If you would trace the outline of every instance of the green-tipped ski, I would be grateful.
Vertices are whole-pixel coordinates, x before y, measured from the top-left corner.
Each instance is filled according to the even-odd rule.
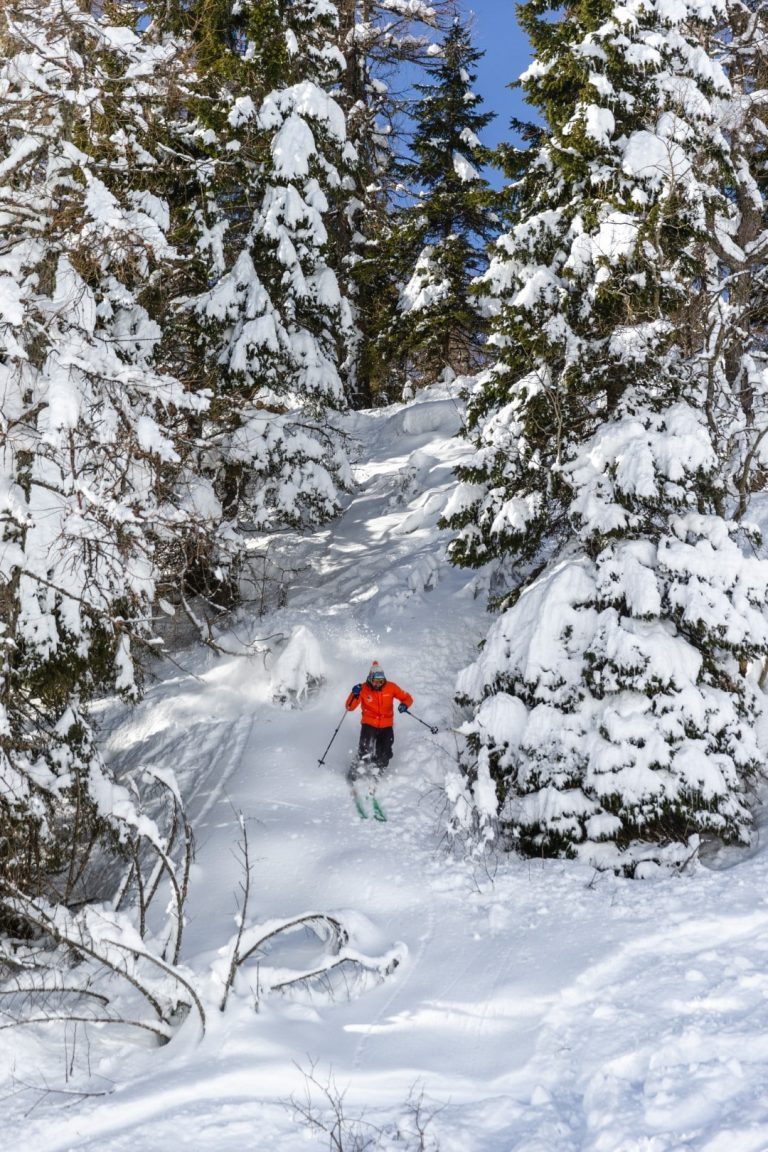
[[[363,801],[356,788],[352,785],[351,789],[351,793],[358,813],[362,819],[367,819],[368,815]]]
[[[356,788],[352,785],[351,790],[352,796],[358,813],[362,819],[369,819],[369,813],[366,807],[365,801]],[[369,798],[371,802],[371,811],[370,815],[376,820],[380,822],[387,822],[387,817],[374,794],[369,794]]]
[[[374,819],[383,822],[387,822],[387,817],[384,812],[375,796],[371,796],[371,801]]]

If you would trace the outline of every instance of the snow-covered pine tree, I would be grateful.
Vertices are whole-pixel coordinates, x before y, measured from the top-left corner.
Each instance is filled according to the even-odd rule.
[[[479,300],[472,292],[473,281],[487,268],[487,247],[498,231],[493,193],[481,170],[492,158],[479,136],[495,116],[480,109],[481,98],[473,89],[477,64],[483,54],[473,47],[469,28],[456,16],[437,51],[426,64],[427,82],[414,85],[419,96],[410,109],[413,126],[409,157],[397,166],[401,181],[414,199],[394,214],[388,248],[395,276],[400,286],[397,309],[383,339],[390,363],[400,363],[402,373],[416,384],[432,382],[447,368],[457,375],[476,370],[482,351],[486,326]]]
[[[767,16],[760,7],[727,1],[727,21],[719,52],[732,89],[723,120],[723,131],[732,161],[726,191],[733,208],[728,214],[715,216],[709,222],[709,234],[727,290],[724,295],[712,285],[708,328],[714,363],[725,376],[730,402],[730,421],[717,420],[717,408],[712,408],[710,418],[713,424],[723,424],[728,438],[722,449],[731,454],[733,482],[737,493],[736,516],[740,519],[746,515],[752,491],[765,487],[768,425],[763,377],[768,369],[765,346],[765,319],[768,302],[763,253],[767,242],[765,200],[766,183],[765,138],[768,127],[768,115],[763,94],[768,76]]]
[[[749,838],[748,783],[762,762],[753,724],[760,705],[749,666],[768,651],[768,569],[743,518],[745,486],[733,477],[761,438],[765,400],[764,355],[741,291],[741,275],[761,277],[765,216],[761,175],[743,141],[764,133],[759,102],[746,101],[733,64],[738,42],[725,1],[577,3],[563,11],[544,0],[529,0],[519,11],[537,54],[522,86],[546,122],[534,147],[520,159],[516,220],[501,240],[488,277],[501,307],[495,337],[500,359],[479,381],[469,412],[477,449],[452,510],[453,557],[460,564],[500,563],[510,587],[478,661],[460,676],[459,695],[474,711],[467,728],[472,755],[466,779],[451,782],[458,810],[491,828],[497,815],[510,840],[528,853],[571,854],[632,868],[638,857],[684,854],[687,838],[700,831],[743,842]],[[765,34],[763,13],[754,12],[751,50]]]
[[[332,262],[353,304],[356,339],[353,355],[345,369],[345,385],[351,404],[363,405],[388,398],[391,381],[390,366],[378,339],[397,305],[398,289],[389,263],[386,243],[397,182],[395,158],[404,148],[409,129],[407,92],[411,77],[420,72],[434,50],[434,33],[444,23],[444,2],[433,5],[419,0],[338,0],[339,24],[338,42],[347,64],[339,79],[338,98],[347,118],[348,139],[355,152],[356,162],[349,167],[346,178],[351,191],[334,223]]]
[[[199,109],[198,138],[210,153],[209,182],[198,220],[198,253],[203,255],[205,287],[187,305],[200,327],[208,378],[215,382],[217,392],[200,467],[213,476],[227,517],[222,536],[223,554],[237,555],[247,534],[319,522],[337,512],[339,492],[350,478],[345,452],[328,416],[345,405],[341,373],[352,339],[350,310],[328,258],[328,219],[343,190],[344,167],[354,159],[348,147],[344,114],[331,92],[345,63],[335,45],[336,11],[327,0],[257,0],[218,8],[201,57],[202,81],[210,94],[206,106]],[[211,14],[204,6],[200,13],[203,29]]]
[[[160,89],[179,69],[176,45],[145,41],[128,28],[108,26],[77,0],[7,0],[0,14],[0,383],[0,641],[3,659],[0,680],[0,878],[32,894],[49,893],[66,902],[83,883],[83,868],[101,831],[114,836],[114,789],[96,751],[87,704],[103,690],[135,695],[134,645],[152,638],[151,616],[158,572],[158,552],[205,519],[180,468],[174,445],[175,419],[205,402],[188,398],[174,378],[155,369],[153,356],[162,333],[144,305],[173,255],[166,240],[167,206],[142,185],[142,173],[155,169],[151,128],[162,107]]]

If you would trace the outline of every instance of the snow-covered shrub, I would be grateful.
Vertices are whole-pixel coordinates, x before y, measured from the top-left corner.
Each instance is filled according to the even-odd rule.
[[[750,299],[763,299],[754,266],[734,237],[759,244],[762,197],[754,171],[758,131],[752,127],[742,65],[763,49],[762,15],[749,25],[739,48],[727,23],[731,5],[635,3],[604,9],[569,9],[553,24],[541,24],[536,3],[520,8],[539,55],[522,82],[549,122],[530,151],[520,156],[513,227],[501,240],[486,283],[496,299],[498,363],[480,378],[468,412],[477,450],[451,507],[451,523],[461,531],[451,552],[458,563],[480,565],[497,558],[511,587],[478,661],[461,675],[458,694],[474,713],[466,728],[472,753],[465,764],[470,785],[487,767],[496,785],[501,826],[525,852],[577,854],[633,864],[639,843],[682,844],[701,831],[743,842],[749,838],[748,787],[762,760],[753,725],[762,703],[746,671],[768,651],[768,566],[741,520],[762,446],[767,376],[759,334],[750,331]]]
[[[60,858],[60,874],[48,876],[47,892],[35,891],[26,874],[18,876],[7,866],[0,873],[0,992],[3,998],[5,1025],[64,1024],[73,1019],[105,1026],[115,1024],[124,1036],[126,1026],[136,1028],[165,1044],[190,1012],[196,1012],[200,1027],[205,1027],[205,1009],[191,980],[179,962],[192,854],[192,836],[173,774],[167,770],[139,772],[128,787],[116,785],[96,764],[90,763],[92,798],[108,834],[99,846],[92,840],[88,853]],[[164,911],[158,907],[167,891],[172,895]],[[54,866],[49,852],[47,865]]]

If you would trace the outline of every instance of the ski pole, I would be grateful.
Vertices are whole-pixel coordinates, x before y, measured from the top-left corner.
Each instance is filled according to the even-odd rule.
[[[318,765],[323,765],[325,762],[325,758],[338,733],[340,728],[347,713],[347,709],[346,708],[339,723],[334,731],[330,741],[323,754],[322,758],[318,761]]]
[[[426,727],[428,727],[433,735],[438,733],[439,730],[437,726],[431,725],[422,719],[406,709],[405,712],[410,716]]]

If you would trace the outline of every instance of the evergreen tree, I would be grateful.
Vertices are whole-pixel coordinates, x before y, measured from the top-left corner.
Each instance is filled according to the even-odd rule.
[[[544,0],[531,0],[519,9],[537,56],[521,83],[547,123],[536,145],[519,159],[516,219],[500,243],[488,279],[497,296],[499,362],[481,378],[469,412],[478,453],[462,475],[465,485],[452,510],[454,560],[462,564],[500,563],[511,586],[479,660],[461,676],[460,694],[475,712],[468,729],[474,754],[466,780],[454,782],[456,799],[490,829],[497,814],[513,842],[529,852],[579,854],[596,861],[621,859],[629,870],[643,854],[658,858],[698,831],[745,842],[750,834],[745,791],[761,760],[753,726],[760,704],[748,669],[768,648],[768,563],[754,555],[733,464],[759,448],[753,415],[765,405],[763,355],[737,288],[748,262],[735,238],[749,233],[752,255],[764,242],[765,210],[753,153],[741,143],[763,132],[733,73],[736,46],[724,4],[578,3],[561,13]],[[764,28],[750,42],[754,54]]]
[[[200,289],[186,305],[199,329],[206,376],[217,392],[199,466],[214,478],[226,514],[221,537],[223,554],[237,555],[243,548],[243,533],[319,522],[337,512],[339,491],[348,482],[348,466],[342,444],[327,416],[346,405],[341,373],[352,339],[350,308],[329,261],[328,221],[343,190],[345,166],[355,158],[348,148],[344,115],[332,93],[344,62],[335,45],[336,9],[324,0],[300,0],[296,4],[259,0],[228,6],[213,19],[205,5],[191,15],[198,41],[206,47],[201,57],[202,84],[208,98],[198,108],[196,136],[210,157],[205,192],[195,218],[198,258],[202,257]]]
[[[48,890],[53,872],[67,870],[57,894],[69,900],[97,836],[114,833],[113,790],[93,742],[87,704],[101,691],[137,694],[133,646],[151,640],[151,610],[159,577],[158,553],[205,519],[174,447],[177,415],[202,405],[155,365],[154,353],[163,333],[145,306],[167,264],[175,259],[165,234],[168,212],[162,200],[141,186],[140,173],[157,169],[150,129],[162,106],[162,89],[180,66],[176,44],[145,41],[128,29],[106,25],[75,0],[9,0],[0,17],[0,215],[4,227],[0,264],[0,583],[2,666],[0,677],[0,877],[34,894]]]
[[[344,373],[346,389],[351,402],[361,406],[387,397],[391,379],[388,355],[379,338],[388,327],[399,296],[392,272],[387,243],[398,183],[396,160],[405,147],[410,128],[406,78],[422,70],[434,49],[433,36],[444,20],[444,4],[427,4],[417,0],[339,0],[339,44],[347,63],[339,79],[338,98],[347,118],[348,138],[356,157],[347,174],[348,195],[334,220],[332,262],[354,307],[355,343]]]
[[[421,382],[435,380],[447,367],[457,374],[477,369],[486,327],[477,297],[472,295],[472,283],[487,266],[486,247],[497,232],[492,193],[480,169],[491,160],[479,137],[495,115],[480,110],[481,99],[472,89],[481,53],[473,48],[468,28],[455,17],[438,51],[425,66],[429,82],[414,85],[420,96],[411,109],[414,126],[410,147],[411,158],[399,166],[403,185],[414,193],[414,202],[396,213],[391,225],[390,253],[400,291],[396,314],[383,340],[391,361],[401,362],[404,372]]]
[[[711,284],[707,325],[714,364],[724,377],[724,387],[710,389],[711,400],[719,404],[725,392],[730,398],[728,420],[720,419],[714,403],[708,409],[711,424],[722,427],[728,438],[722,445],[722,452],[729,455],[736,517],[741,520],[747,513],[751,492],[765,485],[766,450],[764,445],[767,429],[763,380],[767,365],[765,336],[768,301],[764,262],[766,167],[764,143],[768,118],[760,92],[765,86],[768,64],[765,42],[766,20],[761,10],[728,0],[726,34],[721,38],[720,53],[732,89],[722,128],[732,162],[725,189],[731,208],[725,216],[715,216],[708,221],[709,240],[715,252],[717,274],[727,286],[725,294],[716,279]]]

